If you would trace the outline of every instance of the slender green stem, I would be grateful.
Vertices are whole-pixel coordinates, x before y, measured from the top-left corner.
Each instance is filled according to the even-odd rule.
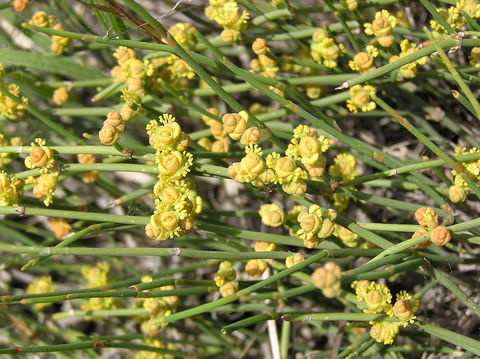
[[[170,322],[191,317],[211,310],[222,305],[233,302],[240,298],[256,291],[266,286],[276,282],[324,258],[329,254],[325,251],[316,254],[305,260],[287,269],[281,271],[264,280],[242,290],[230,296],[225,297],[212,302],[200,305],[194,308],[185,310],[163,318],[164,322]]]
[[[458,346],[476,355],[480,355],[480,341],[474,339],[446,329],[430,324],[418,321],[416,321],[414,325],[421,330],[425,331],[433,336],[453,344],[453,345]]]
[[[70,248],[58,247],[49,247],[19,246],[0,243],[0,251],[11,253],[31,253],[39,255],[75,255],[98,256],[120,257],[129,256],[155,256],[164,257],[177,256],[193,258],[213,259],[234,260],[267,259],[284,259],[288,257],[288,253],[279,251],[271,252],[231,252],[207,251],[191,249],[175,248],[107,248],[85,247],[74,247]]]

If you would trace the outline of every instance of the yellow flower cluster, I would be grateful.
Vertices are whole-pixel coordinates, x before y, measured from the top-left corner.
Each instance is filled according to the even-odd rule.
[[[455,4],[447,9],[443,8],[437,8],[436,10],[444,19],[455,31],[459,31],[463,28],[466,23],[466,19],[463,15],[463,11],[474,20],[480,18],[480,4],[475,0],[458,0]],[[435,20],[430,20],[430,26],[441,34],[445,34],[449,32],[439,23]]]
[[[381,321],[370,321],[371,326],[370,335],[378,342],[386,344],[392,344],[401,326],[405,327],[413,323],[416,318],[415,313],[419,309],[420,303],[419,298],[412,296],[405,291],[400,291],[396,296],[396,302],[392,306],[392,296],[388,287],[371,281],[362,280],[353,282],[352,286],[359,301],[359,306],[365,313],[376,314],[385,314],[391,317],[395,317],[399,320],[395,322]]]
[[[295,253],[295,254],[290,256],[286,258],[285,263],[286,267],[289,268],[300,263],[305,259],[303,255],[300,253]]]
[[[366,112],[374,110],[376,107],[376,103],[372,99],[376,93],[376,87],[369,85],[361,86],[363,85],[355,85],[350,88],[349,91],[351,97],[347,101],[347,108],[352,112],[356,113],[359,111]]]
[[[375,13],[375,19],[370,23],[364,23],[365,33],[372,36],[373,35],[380,46],[384,47],[388,47],[392,46],[394,42],[393,29],[396,25],[396,18],[390,14],[387,10],[382,10]]]
[[[14,0],[13,3],[13,7],[15,11],[22,12],[26,10],[29,4],[29,0]]]
[[[43,204],[48,207],[53,201],[53,195],[57,185],[59,172],[49,172],[56,164],[53,151],[51,148],[46,145],[46,140],[37,137],[34,142],[31,143],[32,149],[30,152],[29,156],[26,157],[24,162],[26,167],[31,169],[40,168],[41,175],[35,178],[31,176],[25,182],[29,184],[34,184],[33,193],[36,198],[44,198]]]
[[[450,200],[454,203],[460,203],[465,201],[467,193],[471,190],[469,186],[458,172],[454,170],[450,171],[454,177],[454,185],[449,188],[449,196]],[[480,185],[480,160],[473,160],[470,161],[459,163],[467,173],[469,173],[474,176],[473,180],[477,185]],[[464,147],[457,147],[455,150],[455,155],[458,156],[467,154],[472,153],[480,153],[480,149],[475,147],[468,149]]]
[[[52,281],[52,277],[48,275],[49,276],[43,276],[29,284],[26,290],[27,294],[43,294],[48,293],[55,292],[56,288]],[[34,305],[36,309],[40,310],[52,304],[49,303],[37,303]]]
[[[0,63],[0,87],[8,92],[12,95],[20,100],[20,104],[16,102],[1,92],[0,93],[0,115],[4,116],[12,120],[18,120],[24,117],[25,110],[29,103],[28,99],[20,94],[20,89],[18,85],[13,83],[7,84],[3,81],[5,73],[3,64]]]
[[[193,155],[186,151],[190,141],[189,136],[183,132],[173,116],[165,113],[158,121],[152,121],[146,126],[150,144],[156,149],[156,163],[159,174],[154,190],[156,209],[145,229],[148,237],[158,240],[163,240],[183,235],[193,229],[194,216],[202,211],[202,201],[193,188],[193,181],[187,177],[193,163]]]
[[[351,248],[357,247],[360,238],[359,236],[348,229],[339,225],[335,224],[334,236],[335,236],[340,239],[345,246]]]
[[[24,143],[20,137],[13,137],[9,140],[2,134],[0,132],[0,147],[9,146],[20,146]],[[16,154],[3,152],[4,153],[0,153],[0,168],[4,168],[5,167],[12,161],[16,158]]]
[[[49,206],[53,201],[53,195],[58,182],[59,172],[52,172],[50,173],[45,173],[35,178],[31,176],[26,179],[25,184],[34,184],[33,195],[37,198],[44,198],[43,202],[45,206]]]
[[[292,138],[286,151],[286,155],[303,164],[307,170],[309,175],[313,179],[319,179],[324,174],[326,163],[326,158],[323,154],[328,150],[330,143],[328,139],[323,136],[319,136],[316,130],[310,127],[303,125],[299,125],[294,129]]]
[[[480,68],[480,47],[474,47],[471,49],[470,56],[470,61],[469,61],[471,66],[474,67]]]
[[[307,179],[317,180],[323,175],[326,163],[326,158],[321,154],[329,148],[329,140],[322,136],[319,136],[314,129],[300,124],[294,131],[293,136],[284,156],[276,152],[267,155],[264,161],[262,149],[257,145],[250,142],[245,149],[246,154],[241,160],[230,165],[228,169],[228,173],[229,177],[240,183],[250,183],[258,187],[264,186],[268,184],[280,184],[285,192],[292,195],[300,195],[304,194],[307,188],[305,181]],[[257,139],[257,128],[253,127],[244,131],[241,138],[243,144],[248,142],[243,140],[247,137]],[[298,165],[297,161],[301,163],[308,171]]]
[[[178,43],[182,46],[190,46],[195,44],[196,40],[195,35],[197,30],[191,24],[187,23],[176,23],[169,28],[168,31]]]
[[[349,60],[349,66],[352,70],[357,71],[361,73],[365,73],[375,69],[374,62],[374,58],[378,56],[378,49],[372,45],[368,45],[365,52],[360,52],[354,55],[353,60]]]
[[[103,123],[103,125],[99,133],[99,138],[101,143],[105,145],[113,145],[118,142],[121,131],[122,133],[125,129],[125,126],[123,116],[118,112],[109,112],[106,119]]]
[[[328,36],[328,32],[323,29],[318,29],[312,36],[312,42],[310,46],[310,54],[313,59],[317,62],[323,65],[328,68],[333,68],[337,67],[339,58],[345,51],[345,47],[341,44],[337,44],[334,38]]]
[[[77,159],[80,164],[92,164],[97,162],[97,157],[93,154],[77,154]],[[88,171],[90,172],[85,172],[81,174],[82,180],[85,183],[91,183],[96,182],[96,181],[98,177],[98,171]]]
[[[199,145],[212,152],[221,153],[228,152],[230,149],[230,144],[228,137],[233,140],[238,141],[245,146],[256,144],[260,142],[261,135],[260,130],[256,127],[248,127],[248,115],[246,111],[241,111],[238,113],[228,113],[221,116],[221,122],[214,119],[206,115],[202,115],[202,119],[210,128],[212,135],[216,140],[212,143],[209,138],[203,138],[198,141]],[[215,116],[220,117],[219,109],[213,108],[209,108],[207,111]]]
[[[233,267],[231,262],[225,261],[220,263],[219,268],[215,277],[214,280],[223,298],[232,295],[238,291],[239,285],[236,280],[236,273]]]
[[[251,60],[250,65],[252,71],[261,75],[268,78],[275,79],[279,68],[276,61],[267,55],[270,50],[265,40],[261,38],[257,38],[252,45],[252,49],[258,57]]]
[[[69,97],[69,93],[67,88],[65,87],[59,87],[54,91],[52,96],[52,100],[55,106],[61,106],[65,104],[68,101]]]
[[[260,207],[259,214],[263,223],[268,226],[274,227],[278,227],[282,225],[285,221],[285,213],[279,204],[265,204]]]
[[[317,205],[313,205],[308,208],[308,210],[302,209],[298,215],[297,220],[299,222],[300,228],[296,233],[299,238],[303,240],[305,247],[310,248],[315,248],[326,238],[333,234],[335,227],[333,222],[337,215],[336,211],[332,209],[324,209]]]
[[[428,246],[432,243],[441,246],[445,245],[451,240],[451,236],[450,232],[448,228],[444,226],[438,225],[438,216],[434,209],[430,207],[422,207],[417,209],[415,213],[415,217],[419,224],[424,227],[416,231],[412,236],[412,238],[429,233],[429,239],[422,243],[417,246],[420,248],[424,248]]]
[[[71,226],[65,219],[61,218],[57,218],[51,217],[52,218],[48,218],[48,222],[50,229],[58,240],[62,240],[73,231],[73,230]]]
[[[49,27],[55,30],[64,30],[62,25],[56,22],[56,18],[52,15],[48,15],[42,11],[37,11],[32,17],[28,23],[40,27]],[[70,38],[54,35],[52,37],[52,42],[50,47],[51,51],[57,55],[60,55],[65,52],[66,48],[70,45],[71,40]]]
[[[114,81],[124,83],[128,86],[122,89],[122,99],[126,102],[121,109],[120,112],[124,121],[129,121],[136,114],[132,107],[141,103],[141,99],[145,93],[145,87],[150,76],[152,76],[155,72],[153,64],[148,61],[142,61],[138,59],[134,50],[121,46],[116,49],[113,55],[117,61],[117,65],[112,68],[111,75]]]
[[[341,0],[340,2],[343,7],[348,10],[353,11],[357,10],[358,6],[358,0]]]
[[[103,287],[107,286],[108,282],[108,274],[110,270],[110,266],[108,262],[102,261],[103,262],[98,262],[96,266],[89,266],[91,265],[82,266],[81,271],[82,275],[86,281],[87,287],[92,288],[96,288]],[[86,301],[81,304],[81,310],[96,310],[109,309],[115,307],[115,302],[114,298],[110,297],[105,297],[101,298],[90,298]],[[97,319],[95,318],[89,318],[92,319]]]
[[[175,357],[174,355],[170,354],[157,352],[147,351],[140,351],[135,355],[135,359],[174,359]],[[145,339],[145,345],[146,345],[160,349],[176,350],[176,346],[174,343],[170,343],[163,345],[159,340],[153,339]]]
[[[171,55],[167,57],[162,57],[153,59],[152,62],[157,72],[157,77],[151,77],[153,82],[155,78],[159,78],[179,88],[186,88],[188,85],[188,80],[194,79],[195,75],[193,70],[186,62],[175,55]],[[154,87],[154,84],[151,85]]]
[[[24,162],[26,167],[30,169],[39,168],[41,173],[48,173],[50,169],[54,167],[56,163],[54,156],[53,150],[46,145],[46,140],[40,138],[36,138],[34,142],[31,143],[32,149],[28,157],[26,157]]]
[[[279,71],[276,61],[272,59],[266,55],[261,54],[255,59],[251,59],[250,66],[252,71],[261,75],[268,78],[275,79],[278,71]]]
[[[240,15],[239,10],[239,6],[235,0],[209,0],[209,6],[205,9],[205,13],[208,18],[216,22],[224,28],[221,34],[221,38],[226,42],[235,42],[239,40],[241,34],[245,29],[250,16],[248,12],[244,10]]]
[[[427,57],[425,56],[418,59],[400,67],[399,70],[400,75],[404,78],[410,79],[415,77],[417,73],[417,65],[424,65],[427,61]],[[412,54],[418,51],[419,47],[415,44],[406,39],[403,39],[400,45],[401,51],[398,56],[392,56],[389,60],[390,63],[395,61],[399,59]]]
[[[329,166],[329,173],[335,180],[346,181],[353,179],[357,177],[356,165],[356,161],[353,155],[344,153],[340,153],[335,156],[333,160],[333,164]],[[334,206],[338,211],[343,212],[347,207],[349,203],[349,198],[346,194],[340,193],[334,193],[332,197],[333,197],[334,201]]]
[[[326,262],[323,266],[318,268],[312,273],[311,277],[313,285],[322,290],[323,295],[328,298],[333,298],[339,292],[341,287],[340,283],[341,269],[336,263],[332,262]]]
[[[154,335],[167,324],[163,321],[163,317],[171,315],[176,312],[179,302],[179,297],[173,295],[171,296],[163,296],[148,298],[139,298],[138,300],[142,302],[144,309],[149,313],[149,319],[143,322],[141,327],[143,332],[148,335]],[[163,291],[174,290],[176,286],[172,285],[159,287],[158,290]],[[141,278],[141,283],[149,283],[153,281],[153,278],[149,276],[145,276]],[[147,293],[151,291],[147,289]]]
[[[251,276],[255,278],[260,278],[269,266],[268,262],[262,259],[253,259],[248,261],[245,268],[247,273]],[[255,245],[254,250],[257,252],[268,252],[276,250],[276,244],[271,242],[262,241],[258,240],[260,241],[255,241]]]

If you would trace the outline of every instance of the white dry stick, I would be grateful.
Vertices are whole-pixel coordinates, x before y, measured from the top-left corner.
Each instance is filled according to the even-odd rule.
[[[273,359],[281,359],[279,342],[278,337],[277,329],[275,320],[268,320],[267,323],[270,345],[271,346],[272,354]],[[262,280],[267,279],[270,275],[270,269],[268,269],[263,273],[262,278]],[[264,302],[269,303],[269,299]]]

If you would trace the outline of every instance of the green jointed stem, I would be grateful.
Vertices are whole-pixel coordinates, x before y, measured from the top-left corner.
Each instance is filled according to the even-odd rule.
[[[39,255],[74,255],[97,256],[122,257],[127,256],[153,256],[164,257],[179,256],[193,258],[213,259],[234,260],[267,259],[284,259],[290,255],[286,252],[274,251],[276,252],[231,252],[207,251],[191,249],[175,248],[107,248],[85,247],[74,247],[70,248],[54,247],[19,246],[0,243],[0,251],[12,253],[33,253]]]
[[[416,327],[426,332],[435,337],[453,344],[453,345],[458,346],[476,355],[480,355],[480,341],[474,339],[440,327],[426,323],[418,321],[417,320],[414,324]]]
[[[435,160],[423,161],[415,164],[407,165],[369,175],[364,176],[340,183],[340,185],[345,187],[358,185],[359,184],[368,182],[372,180],[393,176],[399,174],[408,173],[421,170],[439,167],[444,165],[448,162],[442,159],[437,159]],[[456,162],[467,162],[480,159],[480,153],[465,154],[467,155],[456,156],[452,157]]]
[[[74,243],[78,240],[92,234],[97,233],[103,230],[103,229],[114,228],[117,224],[109,223],[103,223],[101,224],[97,224],[89,226],[75,233],[71,233],[70,237],[63,239],[60,243],[55,246],[55,248],[60,248],[68,246]],[[32,259],[24,265],[20,270],[25,271],[29,268],[38,264],[42,261],[50,257],[50,255],[41,255],[37,257]]]
[[[26,106],[26,111],[30,113],[38,119],[53,131],[59,135],[77,143],[80,142],[80,139],[62,126],[52,120],[48,117],[44,115],[41,111],[37,109],[31,104]],[[21,99],[13,95],[8,91],[2,87],[0,87],[0,92],[5,96],[12,100],[16,103],[21,105]]]
[[[324,258],[329,254],[325,251],[322,251],[299,263],[287,269],[281,271],[264,280],[244,289],[241,290],[233,295],[219,299],[215,301],[198,306],[194,308],[185,310],[163,318],[164,322],[171,322],[191,317],[211,310],[222,305],[230,303],[235,301],[242,297],[252,293],[262,288],[278,281]]]
[[[52,303],[60,302],[78,299],[103,298],[159,298],[167,296],[185,296],[206,294],[217,289],[217,288],[212,281],[212,287],[210,288],[206,286],[183,288],[179,288],[171,290],[159,290],[146,293],[132,290],[120,291],[92,292],[72,294],[43,297],[24,299],[20,301],[21,304]],[[12,304],[17,304],[17,302],[12,302]]]
[[[470,103],[473,107],[475,112],[475,116],[480,120],[480,105],[474,94],[472,92],[469,87],[462,78],[457,71],[452,63],[442,49],[438,46],[438,42],[433,39],[432,33],[425,30],[430,39],[438,54],[449,71],[453,76],[455,80],[459,86],[465,94]]]

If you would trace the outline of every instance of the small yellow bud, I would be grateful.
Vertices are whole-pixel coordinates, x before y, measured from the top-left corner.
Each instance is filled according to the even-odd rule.
[[[447,227],[443,226],[439,226],[431,230],[430,234],[430,238],[431,242],[439,246],[443,246],[447,244],[451,239],[451,236],[450,231]]]
[[[113,55],[117,60],[118,64],[121,65],[125,63],[129,60],[132,59],[136,59],[136,55],[134,51],[134,50],[131,49],[126,47],[121,46],[116,49]]]
[[[212,150],[212,141],[207,137],[203,137],[197,141],[197,144],[205,149],[205,150],[210,151]]]
[[[14,176],[10,176],[4,171],[0,171],[0,206],[17,206],[20,202],[22,197],[23,191],[23,181],[19,180]]]
[[[320,96],[322,91],[320,86],[319,85],[309,84],[311,85],[306,85],[306,93],[308,98],[311,99],[318,99]]]
[[[323,220],[320,228],[317,234],[318,237],[322,239],[326,238],[332,235],[334,231],[335,227],[333,222],[329,219],[327,218]]]
[[[239,140],[243,134],[247,127],[247,122],[245,118],[239,114],[235,113],[230,113],[222,116],[222,120],[223,126],[225,130],[233,140]]]
[[[61,106],[67,102],[69,98],[69,93],[67,88],[65,87],[62,87],[58,88],[54,91],[52,99],[54,104],[57,106]]]
[[[229,151],[230,149],[230,143],[228,139],[226,138],[220,138],[212,143],[211,146],[211,152],[218,153],[225,153]]]
[[[275,204],[266,204],[262,205],[259,211],[259,214],[264,224],[273,227],[278,227],[282,225],[285,220],[285,213],[279,205],[274,203]]]
[[[256,241],[255,244],[255,248],[254,248],[256,252],[267,252],[274,251],[276,248],[276,244],[272,242],[260,241]]]
[[[260,130],[256,127],[250,127],[245,130],[241,137],[240,142],[245,146],[253,144],[258,144],[260,141],[261,135]]]
[[[307,184],[303,181],[299,180],[291,182],[282,185],[282,189],[288,194],[298,196],[302,195],[306,192],[307,188]]]
[[[135,115],[135,111],[127,104],[126,104],[124,105],[123,105],[120,111],[121,116],[124,121],[128,121],[132,119],[134,116]]]
[[[295,162],[292,158],[288,157],[280,157],[276,163],[275,167],[274,168],[275,173],[281,178],[285,178],[291,175],[297,167]]]
[[[66,237],[65,236],[72,232],[72,228],[70,224],[64,219],[62,218],[48,218],[48,222],[50,227],[50,229],[54,234],[57,239],[62,240]]]
[[[460,203],[465,201],[466,199],[466,194],[465,190],[461,187],[453,185],[449,187],[449,199],[454,203]]]
[[[392,28],[390,23],[387,18],[381,17],[377,17],[372,23],[372,29],[376,37],[382,36],[386,36],[392,33]]]
[[[38,147],[34,147],[30,153],[30,154],[25,160],[25,164],[28,168],[43,167],[47,165],[49,161],[53,160],[53,151],[49,147],[43,146]]]
[[[246,172],[249,173],[257,174],[257,175],[264,171],[265,167],[264,163],[261,157],[256,153],[248,153],[240,162],[240,166],[241,170]]]
[[[430,207],[420,207],[422,208],[418,208],[415,212],[415,217],[418,222],[421,226],[426,226],[429,228],[435,228],[438,224],[438,216],[434,209]]]
[[[181,46],[187,46],[191,45],[195,43],[195,36],[196,30],[191,24],[187,23],[177,23],[170,27],[168,31]]]
[[[340,283],[339,281],[341,273],[341,269],[336,263],[332,262],[328,262],[322,267],[318,268],[313,272],[311,276],[312,282],[316,287],[321,289],[325,297],[331,298],[335,296],[340,289]]]
[[[13,7],[15,10],[16,11],[21,12],[25,11],[28,6],[29,2],[29,0],[14,0],[13,3]]]
[[[43,276],[29,284],[26,290],[27,294],[43,294],[48,293],[55,292],[56,288],[52,281],[51,276]],[[40,310],[51,304],[51,303],[35,303],[35,308]]]
[[[246,265],[245,270],[249,276],[256,278],[257,278],[261,277],[268,267],[268,263],[264,260],[260,259],[253,259],[248,261]]]
[[[221,33],[221,39],[225,42],[229,43],[233,43],[238,41],[240,37],[240,32],[236,30],[228,29],[224,29]]]
[[[317,233],[320,228],[322,224],[322,220],[318,215],[306,212],[302,212],[298,215],[297,219],[299,223],[301,228],[306,232],[311,233]]]
[[[413,234],[411,238],[414,238],[425,234],[429,232],[424,228],[422,228],[413,233]],[[429,246],[432,243],[430,239],[426,239],[425,242],[423,242],[417,245],[418,248],[425,248]]]
[[[100,131],[99,134],[99,138],[102,144],[105,145],[112,145],[116,143],[118,143],[117,142],[119,138],[119,134],[116,129],[116,128],[110,125],[104,125]]]
[[[216,121],[214,119],[206,115],[201,115],[201,118],[207,126],[210,126],[210,124],[212,121]],[[213,107],[207,109],[207,112],[211,113],[211,114],[216,116],[219,117],[219,111],[217,108]]]
[[[285,264],[287,268],[289,268],[295,265],[300,263],[305,259],[303,255],[299,253],[297,253],[293,255],[286,258]]]
[[[222,286],[221,286],[219,290],[222,297],[226,297],[230,296],[234,294],[238,291],[239,286],[237,281],[232,281],[228,282]]]
[[[212,133],[213,137],[217,138],[215,139],[220,139],[225,137],[227,136],[227,132],[222,122],[216,121],[214,120],[210,122],[210,129]]]
[[[372,338],[381,343],[388,344],[392,344],[395,337],[398,333],[399,329],[399,324],[394,322],[389,322],[384,321],[380,322],[375,322],[370,330],[370,334]]]
[[[124,121],[120,113],[115,111],[107,113],[107,117],[103,124],[105,125],[109,125],[113,127],[119,132],[123,132],[125,129]]]
[[[318,246],[322,241],[320,238],[316,237],[311,237],[313,238],[303,240],[304,247],[309,249],[313,249],[318,247]]]
[[[45,206],[49,206],[53,202],[52,198],[58,181],[58,173],[48,173],[40,175],[35,181],[35,184],[32,192],[36,198],[40,198],[45,197],[45,199],[43,202]]]
[[[354,70],[356,70],[362,72],[366,72],[372,68],[373,66],[373,58],[365,52],[361,52],[356,54],[353,58],[353,63],[349,66]]]
[[[409,302],[405,300],[398,300],[393,307],[393,314],[397,317],[402,320],[407,318],[413,314],[411,306]]]
[[[253,52],[257,55],[264,55],[266,54],[268,50],[268,46],[266,40],[262,38],[258,38],[253,42],[252,47]]]

